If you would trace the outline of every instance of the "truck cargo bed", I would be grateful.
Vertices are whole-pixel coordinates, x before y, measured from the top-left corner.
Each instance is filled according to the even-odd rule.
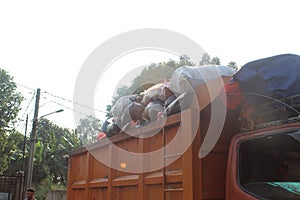
[[[172,141],[181,125],[184,124],[187,128],[192,121],[191,119],[193,111],[189,109],[177,114],[168,117],[163,128],[154,135],[146,138],[136,137],[130,136],[124,133],[109,138],[111,142],[104,140],[76,150],[71,153],[69,161],[68,189],[67,200],[111,200],[115,199],[126,200],[163,200],[167,199],[172,200],[213,199],[225,199],[225,188],[227,153],[230,139],[235,132],[236,124],[230,124],[230,116],[226,119],[224,131],[221,136],[211,152],[204,158],[200,160],[198,156],[200,145],[205,137],[210,119],[210,108],[209,106],[201,112],[199,126],[192,144],[182,154],[172,152],[172,148],[165,148],[166,144]],[[161,156],[152,160],[125,160],[119,156],[117,152],[111,150],[111,145],[116,145],[124,150],[139,153],[152,152],[160,149],[164,149]],[[154,171],[139,173],[126,172],[126,167],[130,165],[135,165],[147,169],[155,162],[167,163],[171,160],[175,161],[165,167]],[[158,125],[153,124],[143,127],[134,129],[132,134],[141,135],[146,135],[157,130]],[[100,161],[99,156],[107,154],[110,160],[125,170],[120,170],[108,167]],[[189,137],[191,130],[184,133],[184,137]],[[218,98],[218,103],[221,103]]]

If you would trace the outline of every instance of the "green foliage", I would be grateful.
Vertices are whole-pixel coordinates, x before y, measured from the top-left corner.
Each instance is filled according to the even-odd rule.
[[[97,134],[98,133],[101,126],[100,120],[97,119],[91,115],[86,118],[82,119],[81,118],[78,127],[77,125],[77,130],[81,140],[84,145],[89,144],[95,141]]]
[[[35,147],[33,174],[33,185],[37,190],[36,197],[39,199],[45,199],[46,191],[59,188],[64,189],[66,188],[68,167],[68,156],[70,151],[82,146],[81,142],[76,131],[60,127],[54,124],[45,118],[41,118],[38,122],[37,131],[37,139]],[[28,160],[24,164],[23,156],[24,135],[23,135],[15,131],[8,135],[7,138],[9,144],[10,142],[12,151],[8,154],[10,158],[8,168],[5,173],[10,174],[14,174],[23,168],[23,163],[27,168]],[[27,138],[27,147],[26,158],[28,157],[29,149],[29,138]]]
[[[220,59],[217,57],[213,57],[211,61],[211,64],[216,65],[220,65]]]
[[[33,186],[36,190],[35,194],[35,198],[41,200],[41,199],[45,199],[47,192],[47,191],[56,190],[65,190],[68,188],[64,185],[57,184],[53,184],[52,179],[49,177],[47,177],[39,183],[37,184],[33,184]]]
[[[202,59],[199,63],[200,67],[202,65],[211,65],[209,64],[216,65],[220,65],[221,63],[219,58],[218,57],[214,57],[211,59],[210,55],[208,53],[204,53],[202,57]]]
[[[53,186],[53,185],[52,181],[50,177],[46,177],[46,178],[42,180],[42,181],[37,184],[33,184],[33,185],[36,190],[35,194],[35,198],[40,200],[41,199],[45,199],[47,191],[51,190]]]
[[[81,143],[78,137],[77,132],[64,128],[59,127],[48,120],[43,118],[38,121],[37,136],[37,141],[35,150],[34,163],[34,167],[33,184],[39,184],[48,179],[51,180],[51,183],[65,186],[67,181],[67,171],[68,165],[67,160],[69,152],[81,146]]]
[[[199,63],[199,65],[206,65],[210,64],[211,59],[209,54],[208,53],[204,53],[202,57],[202,59]]]
[[[112,117],[112,116],[110,112],[110,111],[112,107],[112,105],[106,105],[106,117],[108,118]]]
[[[22,95],[16,91],[17,87],[15,82],[14,82],[12,77],[4,70],[0,68],[0,156],[0,175],[7,169],[10,158],[10,155],[14,149],[14,144],[9,142],[9,136],[13,131],[13,125],[15,122],[18,113],[20,109],[20,105],[23,99]]]
[[[236,62],[231,61],[231,62],[228,63],[228,66],[231,67],[236,71],[238,71],[238,67],[236,63]]]
[[[8,153],[10,160],[9,158],[8,168],[5,172],[5,174],[16,174],[16,172],[23,170],[24,165],[26,164],[23,157],[24,139],[24,135],[20,133],[17,131],[13,131],[12,133],[8,135],[8,142],[10,145],[6,146],[10,149],[12,150],[6,152]]]

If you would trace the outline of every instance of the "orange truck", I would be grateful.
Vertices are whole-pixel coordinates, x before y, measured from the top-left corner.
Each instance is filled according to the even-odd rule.
[[[219,135],[216,141],[209,136],[217,125],[211,126],[213,112],[212,105],[216,107],[224,105],[217,95],[211,101],[202,106],[199,119],[195,130],[194,109],[188,109],[176,114],[167,117],[162,126],[160,120],[143,127],[131,129],[128,133],[122,133],[81,148],[70,153],[68,179],[67,200],[193,200],[224,199],[231,200],[278,199],[300,199],[300,115],[290,114],[290,109],[274,109],[270,111],[264,111],[265,105],[256,108],[260,112],[252,113],[250,122],[254,122],[250,128],[241,130],[241,109],[232,110],[225,108],[226,116]],[[173,150],[187,139],[192,142],[186,148],[178,152]],[[290,97],[293,107],[300,106],[292,100],[300,97]],[[150,152],[156,152],[160,156],[152,156]],[[122,150],[128,153],[125,157]]]

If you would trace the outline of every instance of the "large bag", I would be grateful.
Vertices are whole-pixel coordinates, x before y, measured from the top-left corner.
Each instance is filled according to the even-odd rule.
[[[270,98],[280,99],[295,95],[300,93],[300,56],[292,54],[284,54],[271,57],[261,59],[250,62],[244,65],[233,77],[233,81],[237,81],[242,92],[250,103],[255,104],[270,102]]]
[[[191,89],[195,90],[199,85],[207,84],[207,82],[217,79],[221,77],[232,77],[235,72],[233,69],[227,66],[217,65],[207,65],[203,66],[183,66],[176,69],[171,79],[169,88],[176,94],[181,94],[190,90]]]
[[[216,98],[219,96],[221,90],[226,83],[231,79],[235,72],[233,69],[227,66],[215,65],[208,65],[204,66],[194,66],[196,67],[183,66],[175,70],[175,71],[171,79],[169,88],[174,94],[178,96],[185,93],[194,93],[196,94],[199,107],[200,110],[204,109],[208,105]],[[190,97],[194,95],[188,95],[184,99],[187,104],[192,103],[188,100],[192,99]],[[184,111],[185,106],[181,104],[181,107]]]

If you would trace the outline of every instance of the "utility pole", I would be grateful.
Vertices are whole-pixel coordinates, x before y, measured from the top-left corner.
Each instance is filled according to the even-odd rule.
[[[25,157],[26,143],[27,137],[26,139],[27,133],[28,119],[28,113],[26,116],[26,121],[25,130],[24,139],[23,143],[24,141],[23,146],[23,159],[22,157],[23,161],[22,171],[25,171],[25,164],[26,166]]]
[[[35,108],[33,122],[31,135],[30,146],[30,156],[28,162],[27,180],[26,185],[27,188],[31,187],[32,182],[33,168],[34,153],[36,140],[36,133],[38,117],[39,104],[40,96],[40,90],[38,87],[37,91],[36,96]]]

